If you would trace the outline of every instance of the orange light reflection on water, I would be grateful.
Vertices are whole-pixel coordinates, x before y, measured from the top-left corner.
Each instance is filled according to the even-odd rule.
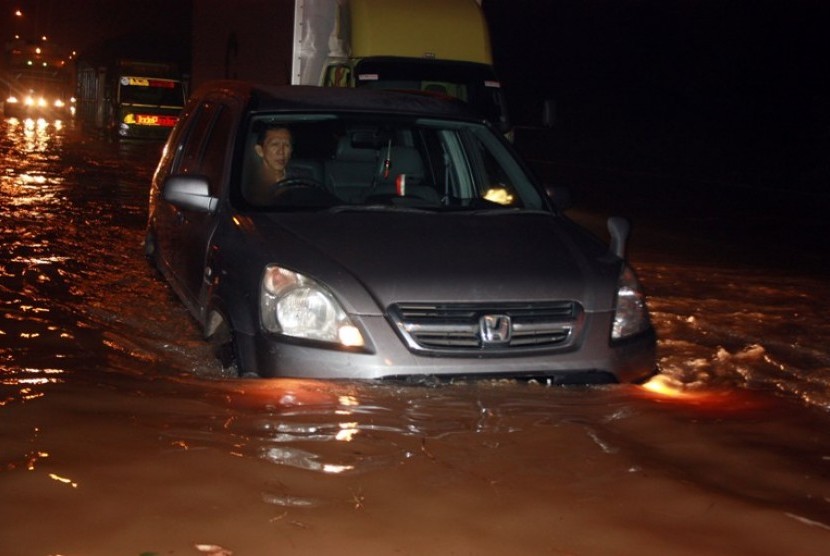
[[[49,473],[49,478],[58,482],[69,485],[73,488],[78,488],[78,483],[71,480],[71,479],[53,473]]]
[[[17,370],[14,374],[5,375],[5,373],[0,372],[0,384],[8,386],[26,386],[21,389],[21,394],[31,397],[40,397],[43,393],[34,393],[27,387],[32,385],[55,384],[63,380],[58,375],[64,374],[64,371],[60,369],[47,369],[25,368]]]
[[[689,386],[660,373],[654,377],[640,387],[639,392],[642,396],[662,403],[669,403],[680,406],[688,406],[709,412],[730,412],[760,409],[767,407],[772,403],[772,399],[755,392],[735,388],[713,389],[715,388],[698,389]]]
[[[241,395],[232,397],[234,406],[260,406],[272,412],[288,412],[305,407],[321,409],[333,415],[350,418],[334,424],[334,429],[331,433],[315,432],[319,437],[326,436],[331,440],[338,442],[352,442],[361,432],[360,423],[354,420],[353,416],[360,406],[360,402],[354,392],[343,393],[343,388],[349,387],[330,382],[305,379],[258,379],[245,382],[243,389],[235,389],[237,394]],[[321,464],[318,469],[328,473],[340,473],[351,470],[352,466],[341,466],[333,464]]]
[[[13,140],[16,136],[22,135],[22,141],[17,141],[19,147],[24,153],[42,152],[48,147],[54,138],[56,132],[61,131],[64,127],[63,122],[59,120],[50,121],[44,118],[27,118],[22,120],[15,118],[9,118],[7,121],[7,136]]]
[[[331,383],[306,379],[301,379],[279,378],[281,379],[258,379],[242,381],[239,387],[234,388],[234,392],[242,396],[234,396],[234,403],[241,405],[264,405],[273,410],[285,410],[300,406],[329,406],[336,409],[340,408],[348,414],[347,406],[352,405],[357,405],[357,401],[351,396],[344,396],[335,392]]]

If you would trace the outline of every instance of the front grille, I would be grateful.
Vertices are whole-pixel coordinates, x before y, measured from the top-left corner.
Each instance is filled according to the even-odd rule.
[[[389,307],[388,315],[411,349],[417,351],[456,353],[513,353],[520,350],[535,351],[566,346],[572,343],[582,319],[582,309],[579,304],[569,301],[539,303],[464,304],[446,303],[435,304],[413,303],[400,303]],[[488,316],[492,317],[495,323],[502,323],[505,316],[510,324],[499,329],[502,336],[494,340],[485,338],[483,319]]]

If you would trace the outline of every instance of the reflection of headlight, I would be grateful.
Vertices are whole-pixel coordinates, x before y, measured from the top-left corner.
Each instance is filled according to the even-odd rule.
[[[633,271],[629,266],[625,265],[619,278],[615,313],[612,328],[612,340],[619,340],[642,332],[648,329],[650,325],[650,321],[646,307],[645,296]]]
[[[348,347],[364,346],[364,340],[359,330],[352,323],[339,303],[329,291],[316,281],[304,275],[273,265],[268,265],[263,276],[260,295],[260,308],[262,323],[266,330],[291,336],[333,343]]]

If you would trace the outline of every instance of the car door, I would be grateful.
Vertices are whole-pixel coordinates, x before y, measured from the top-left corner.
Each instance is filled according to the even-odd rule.
[[[229,162],[231,157],[234,119],[232,111],[221,102],[205,101],[198,108],[171,173],[205,178],[208,182],[210,195],[218,198],[222,197],[229,170]],[[209,212],[173,207],[175,215],[170,233],[170,266],[186,303],[198,314],[203,310],[199,301],[206,280],[206,262],[210,239],[222,214],[221,210]]]

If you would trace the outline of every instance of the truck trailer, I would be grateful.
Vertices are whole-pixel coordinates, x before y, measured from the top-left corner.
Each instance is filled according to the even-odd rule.
[[[276,85],[314,85],[336,87],[366,87],[420,91],[424,94],[449,96],[467,103],[506,133],[510,128],[504,96],[493,67],[489,31],[479,3],[475,0],[244,0],[230,3],[220,0],[201,0],[193,4],[192,57],[192,78],[194,86],[212,79],[237,79]]]

